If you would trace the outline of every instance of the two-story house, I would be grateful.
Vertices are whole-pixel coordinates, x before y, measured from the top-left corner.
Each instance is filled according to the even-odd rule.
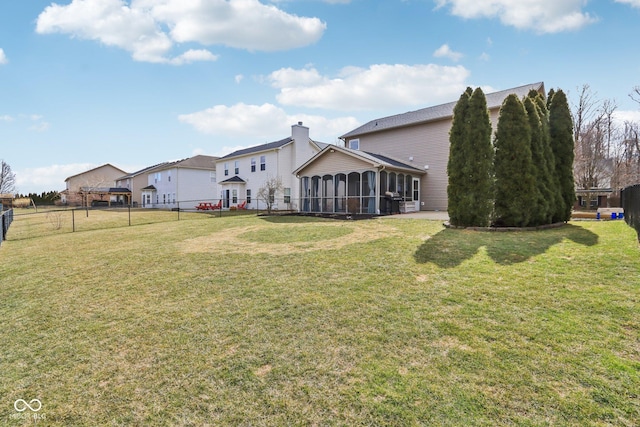
[[[297,210],[300,190],[299,180],[292,172],[327,145],[327,144],[314,141],[309,138],[309,128],[304,126],[301,121],[292,126],[291,136],[280,140],[236,151],[219,159],[216,166],[223,208],[227,208],[243,204],[248,209],[265,209],[265,200],[259,200],[258,193],[268,180],[274,178],[280,179],[283,187],[281,193],[275,194],[273,208],[281,210]]]
[[[114,187],[116,179],[126,173],[126,172],[108,163],[92,169],[69,177],[65,179],[66,187],[61,193],[61,203],[72,205],[89,206],[93,203],[97,202],[109,204],[118,200],[118,198],[127,204],[130,202],[130,191],[126,189],[122,189]]]
[[[161,167],[167,164],[167,162],[155,165],[149,166],[135,172],[119,177],[116,181],[116,187],[131,190],[131,204],[135,207],[142,204],[142,189],[149,185],[148,178],[148,174],[153,170]]]
[[[375,119],[343,135],[344,147],[326,147],[294,171],[300,180],[299,210],[304,212],[380,214],[418,210],[446,210],[448,178],[447,167],[450,147],[449,136],[456,101],[401,114]],[[524,98],[532,89],[544,95],[544,83],[535,83],[485,95],[492,125],[495,131],[502,102],[510,93]]]
[[[216,173],[216,162],[219,157],[201,155],[196,156],[178,161],[163,163],[146,171],[147,186],[141,189],[141,195],[140,206],[148,208],[160,208],[165,209],[184,208],[189,209],[201,202],[210,202],[217,198],[218,191]]]

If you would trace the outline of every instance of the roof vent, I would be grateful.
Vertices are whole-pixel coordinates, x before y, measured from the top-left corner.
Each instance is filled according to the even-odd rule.
[[[300,121],[299,120],[298,125],[302,126],[304,124],[302,123],[304,122]]]

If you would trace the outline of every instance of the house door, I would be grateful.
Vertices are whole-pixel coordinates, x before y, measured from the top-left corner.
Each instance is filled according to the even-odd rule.
[[[420,210],[420,179],[418,178],[414,178],[413,181],[413,199],[415,203],[415,210],[418,211]]]
[[[223,195],[224,195],[223,200],[223,207],[225,208],[229,208],[230,204],[230,190],[226,189],[228,190],[224,190]]]

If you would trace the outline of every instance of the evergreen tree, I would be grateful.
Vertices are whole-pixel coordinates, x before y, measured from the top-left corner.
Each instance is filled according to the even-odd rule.
[[[448,212],[451,224],[456,225],[461,225],[462,205],[462,201],[467,191],[465,187],[464,171],[465,159],[466,155],[464,151],[466,145],[464,140],[466,137],[466,123],[468,119],[468,115],[469,99],[472,94],[472,89],[468,87],[464,93],[462,93],[454,108],[453,115],[452,124],[449,135],[450,145],[450,149],[447,168],[448,178],[448,185],[447,189],[448,201]]]
[[[553,98],[549,105],[549,127],[550,143],[555,159],[555,169],[558,179],[560,195],[563,201],[563,205],[557,209],[554,217],[554,221],[568,221],[571,216],[571,212],[576,198],[573,171],[574,151],[573,128],[573,124],[570,110],[566,96],[562,90],[559,90],[553,94]]]
[[[550,188],[550,173],[547,160],[545,156],[544,146],[545,138],[543,135],[543,130],[537,106],[529,95],[524,101],[524,105],[531,130],[531,141],[532,171],[536,187],[535,191],[532,195],[533,204],[531,208],[531,225],[542,225],[550,222],[550,205],[549,200],[553,197]]]
[[[548,178],[548,185],[552,197],[548,200],[549,204],[549,216],[548,223],[555,223],[556,213],[563,211],[564,202],[561,195],[559,181],[555,167],[555,156],[551,147],[549,131],[549,116],[546,102],[540,94],[535,99],[541,121],[542,129],[544,157],[547,159],[547,165],[549,173]]]
[[[495,161],[494,165],[495,177],[495,224],[499,226],[507,226],[524,227],[530,224],[531,218],[531,207],[535,200],[532,195],[536,192],[534,178],[532,173],[531,132],[526,112],[522,102],[515,94],[511,94],[504,101],[501,107],[494,143],[495,147]]]
[[[464,141],[467,146],[463,151],[466,155],[465,163],[466,193],[462,203],[462,208],[464,225],[471,226],[489,226],[493,207],[493,161],[494,153],[491,138],[492,128],[485,95],[480,88],[476,88],[469,100],[468,111],[468,118],[465,129],[466,135]]]
[[[547,96],[547,100],[546,104],[547,110],[549,110],[550,104],[555,93],[556,92],[552,89],[550,89]]]

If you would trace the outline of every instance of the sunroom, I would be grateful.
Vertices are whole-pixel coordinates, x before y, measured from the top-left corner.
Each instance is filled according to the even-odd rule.
[[[425,172],[412,166],[385,156],[336,146],[327,146],[294,172],[300,181],[300,211],[305,213],[366,214],[376,215],[418,211],[420,178]]]

